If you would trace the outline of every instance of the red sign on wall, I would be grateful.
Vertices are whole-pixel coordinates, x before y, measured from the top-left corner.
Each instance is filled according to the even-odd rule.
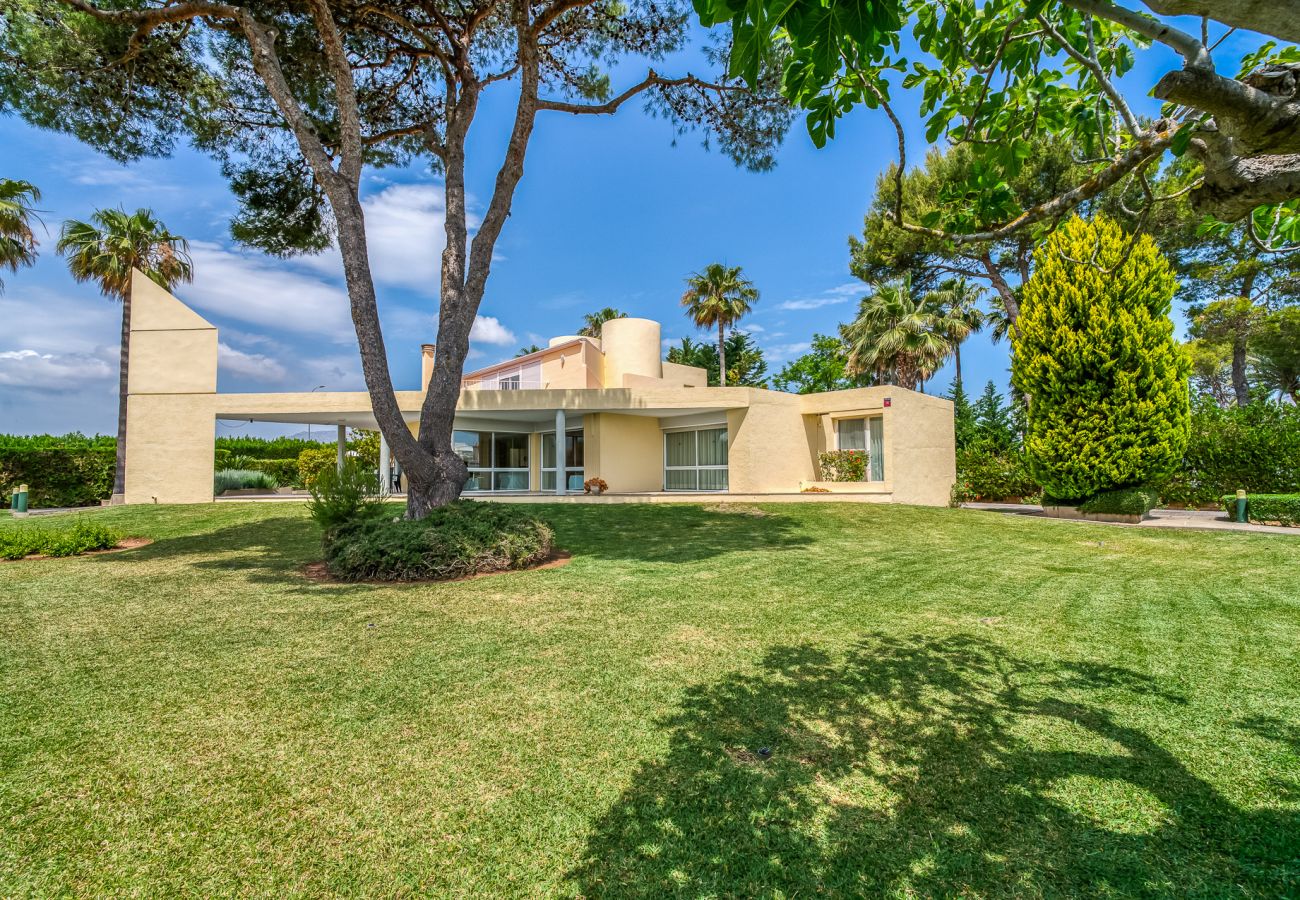
[[[883,405],[886,409],[891,407],[891,398],[886,396],[883,400]]]

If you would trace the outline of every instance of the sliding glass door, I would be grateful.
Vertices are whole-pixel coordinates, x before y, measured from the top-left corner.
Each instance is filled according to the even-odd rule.
[[[664,487],[665,491],[724,491],[728,489],[728,434],[725,426],[701,429],[665,432]]]
[[[529,490],[529,433],[462,431],[454,431],[453,436],[453,447],[471,470],[464,488],[466,492],[525,491]]]
[[[565,479],[565,490],[570,491],[582,491],[584,482],[584,466],[585,462],[584,433],[581,429],[566,432],[562,467]],[[556,487],[557,468],[555,432],[542,433],[541,491],[554,491]]]

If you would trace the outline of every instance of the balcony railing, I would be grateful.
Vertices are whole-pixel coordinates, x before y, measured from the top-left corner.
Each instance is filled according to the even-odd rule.
[[[462,383],[462,389],[469,390],[509,390],[542,389],[540,378],[525,378],[518,376],[508,376],[504,377],[490,377],[479,379],[465,379]]]

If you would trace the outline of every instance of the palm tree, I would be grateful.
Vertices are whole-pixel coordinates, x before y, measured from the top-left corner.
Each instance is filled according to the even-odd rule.
[[[856,376],[874,372],[880,381],[887,381],[916,390],[932,376],[953,349],[943,318],[912,297],[910,276],[901,279],[876,285],[873,293],[862,299],[856,319],[840,328],[849,349],[846,371]]]
[[[978,306],[984,290],[962,278],[945,281],[926,298],[928,305],[932,306],[941,318],[944,330],[952,346],[956,370],[955,379],[959,385],[962,381],[962,373],[960,349],[963,342],[972,334],[981,331],[988,317]]]
[[[628,314],[612,307],[606,307],[584,316],[584,326],[576,333],[580,336],[599,338],[604,322],[614,319],[627,318]]]
[[[20,266],[30,266],[35,262],[37,242],[30,221],[36,218],[33,205],[41,199],[39,190],[27,181],[0,179],[0,267],[16,273]],[[3,293],[4,283],[0,279],[0,293]]]
[[[540,352],[543,348],[535,343],[525,347],[521,347],[519,351],[516,353],[515,358],[533,354],[533,353]]]
[[[104,296],[121,300],[122,307],[116,471],[113,492],[117,500],[125,491],[126,436],[132,272],[137,270],[169,292],[177,283],[192,281],[192,265],[186,240],[169,232],[150,210],[141,209],[130,215],[123,210],[97,210],[88,222],[70,220],[65,222],[57,246],[58,252],[66,256],[71,274],[79,282],[96,281]]]
[[[758,300],[759,293],[750,281],[742,277],[740,267],[729,267],[715,262],[687,279],[688,287],[682,297],[682,304],[696,325],[702,328],[718,327],[720,386],[726,386],[725,334],[727,326],[732,326],[751,310],[751,304]]]

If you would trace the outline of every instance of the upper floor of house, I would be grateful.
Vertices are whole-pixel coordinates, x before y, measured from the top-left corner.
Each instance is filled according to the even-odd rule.
[[[546,348],[465,374],[462,383],[464,390],[495,390],[615,388],[702,388],[707,386],[706,369],[665,362],[662,357],[661,325],[653,320],[627,317],[605,321],[599,336],[566,335],[551,338]],[[436,353],[435,345],[425,343],[422,347],[422,386],[428,383]]]

